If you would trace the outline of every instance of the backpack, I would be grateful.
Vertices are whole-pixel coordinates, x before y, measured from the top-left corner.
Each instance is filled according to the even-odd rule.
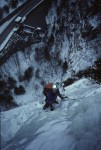
[[[43,91],[43,93],[46,97],[47,92],[51,90],[52,90],[53,83],[49,83],[45,85]]]

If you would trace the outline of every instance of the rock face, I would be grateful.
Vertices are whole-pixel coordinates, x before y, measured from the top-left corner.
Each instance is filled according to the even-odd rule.
[[[101,26],[101,21],[100,2],[97,0],[58,0],[54,2],[54,3],[51,10],[49,11],[48,16],[46,20],[49,28],[48,29],[48,40],[46,41],[47,45],[55,45],[55,50],[59,52],[62,59],[66,58],[69,65],[69,68],[71,68],[77,72],[80,68],[82,70],[89,66],[91,66],[98,57],[101,57],[100,46],[101,48],[101,32],[100,34]],[[83,63],[82,62],[82,65],[77,64],[81,62],[81,58],[85,65],[85,67],[83,67]],[[86,62],[85,60],[88,56],[88,60]],[[63,53],[64,49],[65,51],[63,56]],[[79,69],[75,69],[78,68],[79,66]]]

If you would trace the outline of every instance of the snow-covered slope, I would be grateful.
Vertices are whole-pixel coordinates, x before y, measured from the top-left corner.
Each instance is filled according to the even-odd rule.
[[[32,149],[41,150],[39,149],[44,150],[48,149],[59,150],[61,149],[66,150],[66,149],[73,150],[89,150],[100,150],[101,148],[101,116],[101,86],[90,81],[86,79],[82,79],[69,86],[63,91],[60,92],[69,97],[69,98],[64,101],[60,101],[60,99],[57,100],[60,102],[58,106],[55,106],[56,110],[52,112],[50,111],[46,112],[42,110],[43,104],[42,104],[38,102],[34,102],[9,111],[10,112],[5,112],[1,113],[1,120],[2,122],[1,127],[2,141],[3,139],[2,144],[5,143],[3,146],[2,150],[9,150],[14,149],[14,150],[18,149],[25,150],[34,150]]]

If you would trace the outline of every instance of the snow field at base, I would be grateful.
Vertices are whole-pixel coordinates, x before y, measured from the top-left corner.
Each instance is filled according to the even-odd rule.
[[[19,149],[24,150],[31,150],[34,148],[37,150],[47,150],[45,149],[52,150],[50,149],[57,150],[62,150],[60,149],[67,150],[65,149],[74,150],[82,150],[88,150],[86,149],[93,150],[100,150],[101,146],[101,85],[96,84],[86,79],[81,79],[73,84],[67,87],[66,87],[64,93],[61,88],[61,92],[65,95],[69,97],[69,99],[62,101],[61,102],[54,111],[50,111],[44,112],[46,111],[42,110],[43,104],[40,103],[40,98],[39,98],[35,101],[31,103],[9,111],[1,113],[1,118],[2,124],[1,128],[2,141],[4,141],[5,145],[2,149],[5,150],[9,150],[13,149],[15,150]],[[28,95],[26,93],[26,100]],[[7,140],[8,141],[7,146],[6,144]]]

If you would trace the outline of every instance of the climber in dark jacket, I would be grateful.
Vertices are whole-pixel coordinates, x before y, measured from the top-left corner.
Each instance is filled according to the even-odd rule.
[[[46,103],[43,108],[44,109],[48,108],[50,105],[50,110],[52,110],[53,112],[54,108],[53,103],[59,104],[58,103],[58,101],[56,101],[58,95],[61,99],[63,99],[62,95],[61,95],[59,90],[56,85],[52,85],[52,89],[51,89],[45,94],[46,98],[45,101]]]

